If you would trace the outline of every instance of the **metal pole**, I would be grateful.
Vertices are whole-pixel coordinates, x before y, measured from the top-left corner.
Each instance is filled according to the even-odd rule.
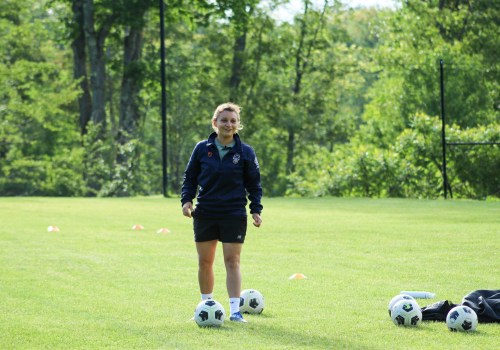
[[[160,66],[161,80],[161,108],[162,130],[162,164],[163,186],[163,196],[167,198],[168,192],[167,160],[167,142],[166,109],[166,95],[165,52],[165,35],[164,12],[165,5],[164,0],[160,0],[159,7],[160,5],[160,50],[161,62]]]
[[[447,174],[446,151],[445,125],[444,92],[444,73],[443,64],[444,64],[442,59],[440,59],[440,84],[441,106],[442,132],[442,157],[443,179],[444,199],[447,199],[447,190],[448,186],[447,179]]]

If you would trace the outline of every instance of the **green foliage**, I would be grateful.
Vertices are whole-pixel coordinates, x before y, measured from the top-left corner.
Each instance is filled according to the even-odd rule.
[[[20,157],[7,164],[2,167],[2,176],[0,179],[0,193],[9,196],[21,195],[28,196],[63,196],[84,195],[87,191],[83,180],[81,164],[82,160],[81,150],[70,150],[68,154],[62,153],[52,157],[45,157],[36,160]]]
[[[299,158],[296,165],[296,171],[288,177],[290,184],[286,194],[289,196],[312,196],[316,197],[329,195],[335,192],[339,195],[338,189],[334,189],[338,173],[334,173],[333,154],[324,147],[316,146],[309,146],[305,151],[306,156]]]
[[[432,118],[425,115],[415,115],[412,120],[410,127],[402,131],[396,138],[389,149],[380,148],[370,144],[357,144],[353,142],[348,145],[337,146],[335,151],[331,153],[323,147],[315,146],[308,148],[298,163],[297,171],[288,178],[293,185],[286,191],[289,195],[312,196],[334,195],[339,196],[436,198],[442,194],[443,179],[442,166],[441,121],[437,118]],[[484,199],[488,196],[497,196],[498,190],[497,174],[500,168],[500,155],[498,145],[487,145],[483,146],[448,147],[448,178],[455,197]],[[499,125],[473,128],[462,131],[457,125],[449,129],[448,140],[467,142],[499,142]]]
[[[417,168],[404,159],[399,158],[397,153],[392,150],[379,149],[371,145],[339,145],[333,153],[324,148],[315,147],[309,151],[314,155],[307,158],[301,158],[298,171],[289,177],[293,185],[288,190],[289,195],[297,194],[305,196],[324,196],[328,195],[339,196],[372,197],[403,197],[424,196],[420,190],[417,194],[410,180],[415,177]]]
[[[65,69],[66,55],[54,46],[53,37],[44,24],[45,14],[41,7],[36,6],[31,13],[26,7],[27,3],[19,2],[15,4],[7,1],[2,6],[9,11],[0,20],[0,44],[3,48],[0,57],[0,190],[3,195],[50,195],[59,196],[78,195],[83,193],[81,178],[81,153],[78,148],[79,138],[75,115],[72,111],[73,104],[78,94],[69,71]]]
[[[6,195],[15,195],[19,194],[30,195],[39,195],[43,194],[42,188],[46,177],[45,168],[48,162],[38,161],[25,159],[13,160],[8,166],[2,166],[2,175],[0,183],[1,192]]]
[[[431,118],[422,114],[413,117],[410,123],[410,127],[404,130],[397,138],[395,145],[393,149],[406,163],[413,171],[405,177],[410,187],[410,196],[428,198],[434,198],[440,195],[442,184],[442,173],[441,124],[438,118]]]
[[[279,196],[285,193],[287,181],[285,173],[286,159],[286,155],[281,145],[286,140],[286,136],[284,132],[276,128],[257,131],[252,138],[257,156],[259,160],[261,175],[261,181],[263,184],[267,184],[264,189],[265,196],[273,197],[274,196]],[[245,139],[245,128],[241,138]]]
[[[370,92],[372,98],[364,117],[368,124],[373,124],[383,132],[399,132],[407,126],[413,114],[422,112],[428,115],[440,115],[439,72],[439,59],[445,60],[445,90],[446,114],[452,122],[463,127],[471,127],[500,122],[497,105],[498,98],[498,61],[492,64],[488,58],[491,54],[488,47],[469,46],[477,40],[477,28],[482,27],[487,32],[498,29],[498,24],[489,19],[481,23],[476,22],[481,10],[476,6],[446,6],[440,9],[437,3],[411,0],[405,3],[399,12],[387,14],[388,26],[375,28],[381,40],[380,46],[375,50],[376,56],[383,71],[380,80]],[[382,110],[382,115],[377,117],[376,110]],[[473,25],[469,22],[471,18],[476,18]]]
[[[154,186],[152,181],[158,178],[151,177],[147,167],[140,165],[144,158],[140,156],[145,146],[137,139],[130,139],[127,143],[118,145],[116,152],[117,156],[127,161],[123,162],[116,162],[112,169],[113,173],[110,181],[105,183],[98,196],[132,196],[158,193],[158,191],[153,191]],[[160,170],[157,168],[157,174],[160,174]],[[162,183],[158,179],[158,184]]]
[[[461,130],[457,125],[449,129],[447,138],[449,142],[478,143],[490,143],[495,142],[498,144],[472,145],[448,146],[449,158],[451,160],[450,169],[451,171],[449,176],[451,180],[452,194],[457,198],[466,198],[485,199],[489,197],[499,197],[500,191],[500,184],[498,180],[500,168],[500,131],[500,125],[496,124],[488,127],[483,126]]]
[[[81,196],[87,194],[87,189],[83,174],[83,165],[84,153],[82,148],[75,148],[70,150],[66,150],[55,156],[50,160],[50,164],[46,168],[47,179],[44,183],[44,191],[41,195],[60,196]]]
[[[329,3],[322,16],[322,8],[309,3],[308,12],[297,14],[294,21],[281,23],[272,18],[261,0],[219,1],[167,0],[166,5],[167,169],[169,194],[180,191],[184,168],[195,143],[211,133],[210,120],[214,107],[232,96],[242,106],[243,140],[255,148],[260,162],[265,196],[354,196],[436,198],[442,195],[442,163],[440,129],[439,59],[444,59],[445,113],[449,141],[498,141],[499,114],[498,7],[483,1],[404,1],[398,10],[363,8],[347,10],[338,3]],[[86,136],[80,136],[80,122],[90,116],[78,116],[79,83],[73,77],[71,58],[77,18],[73,16],[70,0],[7,0],[0,3],[0,195],[128,196],[156,194],[162,192],[162,125],[160,111],[158,12],[156,1],[94,1],[95,30],[109,29],[104,45],[106,85],[106,129],[90,124]],[[451,146],[448,150],[448,177],[454,198],[481,198],[500,197],[498,177],[499,165],[498,145],[481,146]],[[132,45],[138,52],[125,52],[124,41],[132,29],[143,44]],[[132,100],[133,113],[127,121],[121,112],[122,102]],[[122,93],[123,74],[133,75],[134,88]],[[237,86],[231,84],[235,59],[239,60]],[[235,50],[235,38],[245,39],[244,52]],[[283,1],[270,1],[265,4],[272,8]],[[126,58],[135,57],[125,66]]]
[[[99,138],[99,135],[102,135],[102,127],[101,125],[90,122],[88,128],[88,132],[83,138],[84,159],[83,157],[84,178],[87,188],[87,195],[91,196],[95,196],[99,195],[105,186],[112,178],[113,170],[112,166],[114,159],[114,150],[113,143]]]

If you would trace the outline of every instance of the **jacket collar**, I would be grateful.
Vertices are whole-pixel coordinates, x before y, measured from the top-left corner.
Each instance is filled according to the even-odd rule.
[[[241,142],[240,138],[238,134],[234,134],[233,139],[234,137],[235,144],[233,147],[234,151],[235,150],[241,151]],[[215,132],[214,132],[208,137],[208,141],[207,146],[210,147],[216,147],[215,142],[215,138],[217,137],[217,133]]]

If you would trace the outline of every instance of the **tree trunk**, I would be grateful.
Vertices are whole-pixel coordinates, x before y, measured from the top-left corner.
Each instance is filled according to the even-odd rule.
[[[233,56],[232,73],[230,79],[230,95],[229,97],[230,101],[237,101],[240,83],[241,83],[242,79],[244,60],[244,56],[246,45],[246,40],[247,30],[246,25],[244,31],[238,36],[236,38],[234,43]]]
[[[82,0],[72,0],[73,19],[75,24],[74,33],[74,37],[71,45],[73,53],[73,75],[75,79],[80,81],[79,84],[82,94],[78,99],[79,111],[79,115],[81,135],[85,135],[87,132],[87,126],[91,116],[92,110],[92,102],[89,88],[86,64],[87,57],[86,56],[85,45],[86,45],[84,28],[83,5]]]
[[[120,111],[119,124],[118,141],[122,144],[126,143],[131,137],[135,136],[136,130],[139,124],[140,119],[139,106],[139,95],[142,85],[142,73],[140,63],[143,44],[143,36],[142,29],[130,29],[124,40],[124,65],[121,89],[120,102]]]
[[[322,26],[325,12],[329,2],[325,0],[323,8],[319,22],[307,47],[305,47],[305,42],[308,31],[307,18],[309,7],[309,0],[304,0],[304,11],[301,26],[299,43],[295,57],[295,80],[292,88],[293,98],[293,104],[297,107],[301,90],[302,79],[310,60],[312,50],[316,42],[319,31]],[[288,129],[287,158],[286,174],[292,174],[295,168],[294,163],[295,143],[296,135],[300,130],[294,125],[301,125],[300,121],[290,121]]]
[[[106,119],[105,106],[106,102],[105,93],[105,66],[104,43],[109,31],[112,21],[112,16],[105,20],[101,29],[96,32],[94,25],[94,11],[93,0],[83,0],[84,31],[88,49],[90,64],[90,81],[92,96],[92,107],[91,120],[97,125],[102,126],[102,132],[106,127]]]
[[[295,131],[293,127],[289,127],[288,130],[287,151],[287,155],[286,174],[288,175],[294,172],[295,169],[294,164],[295,139]]]
[[[114,20],[114,15],[110,15],[103,19],[101,28],[96,31],[94,23],[94,4],[93,0],[82,0],[83,22],[83,30],[85,34],[85,38],[90,66],[90,90],[92,102],[92,107],[90,113],[90,121],[98,127],[97,131],[92,140],[87,140],[89,145],[93,145],[105,138],[106,130],[106,117],[105,108],[106,104],[105,87],[106,78],[105,71],[105,67],[104,44]],[[97,148],[97,152],[92,150],[92,146],[88,146],[87,160],[85,163],[85,172],[84,176],[91,194],[97,194],[100,190],[105,179],[103,179],[104,173],[98,169],[94,169],[92,165],[96,159],[102,160],[102,149]]]
[[[130,195],[130,189],[132,189],[131,179],[135,172],[139,154],[137,148],[131,149],[124,147],[130,140],[137,137],[137,130],[140,124],[139,97],[140,91],[142,87],[143,75],[140,62],[143,44],[143,35],[142,28],[132,28],[126,30],[126,34],[124,40],[124,63],[120,97],[119,124],[117,139],[119,146],[116,156],[116,162],[121,170],[119,179],[117,179],[121,185],[117,187],[115,195]]]
[[[295,57],[295,80],[292,89],[294,103],[298,102],[298,96],[300,92],[303,73],[304,66],[305,64],[303,56],[303,50],[305,38],[307,34],[307,29],[306,18],[308,11],[308,1],[304,1],[304,12],[302,20],[299,43]],[[290,121],[287,130],[288,134],[287,147],[287,153],[286,174],[288,175],[294,172],[295,135],[296,129],[295,131],[294,121]]]
[[[240,85],[243,79],[245,59],[246,41],[248,30],[249,21],[254,11],[254,5],[252,1],[244,1],[242,2],[236,2],[232,8],[234,15],[233,19],[236,35],[233,47],[233,59],[231,75],[229,83],[230,90],[229,97],[229,101],[238,102],[240,95]]]

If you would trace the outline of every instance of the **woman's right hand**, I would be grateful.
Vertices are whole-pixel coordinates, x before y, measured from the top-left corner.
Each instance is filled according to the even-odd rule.
[[[193,205],[192,202],[188,202],[184,203],[184,204],[182,208],[183,214],[183,215],[190,218],[193,216],[191,214],[193,209]]]

